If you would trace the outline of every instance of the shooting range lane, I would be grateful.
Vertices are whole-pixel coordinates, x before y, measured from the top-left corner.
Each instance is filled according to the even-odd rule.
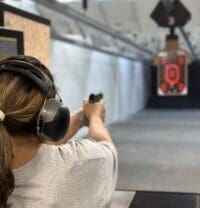
[[[181,192],[200,193],[200,187],[199,179],[200,173],[200,110],[153,110],[147,109],[131,117],[127,122],[114,124],[109,127],[112,136],[117,146],[119,154],[119,176],[117,188],[119,190],[130,190],[163,191]]]

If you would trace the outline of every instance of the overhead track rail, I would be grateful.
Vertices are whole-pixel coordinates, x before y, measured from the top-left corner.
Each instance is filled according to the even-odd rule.
[[[154,53],[151,51],[143,47],[129,39],[125,37],[120,35],[115,31],[107,27],[101,23],[87,16],[82,15],[81,13],[74,9],[70,7],[65,4],[56,2],[57,1],[49,0],[33,0],[39,4],[44,6],[52,10],[56,11],[61,14],[71,18],[76,21],[82,22],[84,24],[97,30],[114,38],[115,39],[117,39],[126,44],[133,47],[138,50],[142,52],[151,56],[153,56]]]
[[[111,56],[124,58],[125,59],[132,61],[141,60],[141,61],[145,61],[147,60],[135,58],[127,55],[111,51],[104,49],[91,45],[88,44],[83,42],[71,39],[72,38],[63,37],[58,34],[54,31],[53,30],[52,35],[55,40],[59,40],[76,46],[91,50],[94,50],[98,52],[106,54]]]

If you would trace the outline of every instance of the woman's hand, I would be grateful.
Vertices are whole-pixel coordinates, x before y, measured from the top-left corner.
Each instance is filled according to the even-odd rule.
[[[105,119],[105,115],[106,111],[105,109],[104,100],[102,99],[98,102],[92,103],[92,104],[86,100],[84,101],[83,108],[84,113],[89,122],[88,129],[89,127],[88,134],[88,138],[93,138],[91,139],[98,141],[96,142],[107,141],[113,142],[110,135],[104,124]]]
[[[105,112],[106,114],[105,108],[104,101],[103,99],[98,102],[90,104],[88,100],[84,100],[83,107],[83,111],[87,120],[88,120],[88,125],[90,121],[94,119],[100,119],[104,124],[105,120]]]
[[[80,128],[85,126],[85,127],[89,125],[89,122],[84,112],[83,107],[81,108],[77,111],[76,110],[75,115],[77,115],[77,123],[81,124],[80,125]]]

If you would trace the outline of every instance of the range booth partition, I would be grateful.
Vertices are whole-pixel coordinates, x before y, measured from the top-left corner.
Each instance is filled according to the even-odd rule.
[[[23,54],[38,57],[45,65],[50,66],[50,37],[51,39],[50,26],[51,24],[49,20],[45,18],[25,11],[0,2],[0,25],[2,29],[13,30],[19,33],[23,33],[23,42],[21,37],[20,39],[20,43],[18,45],[19,48],[24,48],[19,50],[17,54]]]
[[[137,191],[135,195],[133,200],[129,208],[200,208],[200,194],[184,193],[156,192],[147,192]]]

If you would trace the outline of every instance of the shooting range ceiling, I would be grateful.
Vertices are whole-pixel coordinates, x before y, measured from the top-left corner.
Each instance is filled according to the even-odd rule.
[[[122,41],[109,35],[103,33],[79,21],[77,21],[65,15],[64,12],[53,11],[54,6],[59,5],[64,9],[70,7],[79,12],[83,17],[87,16],[98,22],[98,25],[103,25],[103,27],[114,32],[119,35],[124,37],[142,48],[150,50],[154,53],[163,48],[165,41],[165,37],[168,32],[168,29],[159,28],[156,24],[149,16],[159,1],[157,0],[88,0],[88,9],[84,10],[82,7],[82,1],[62,0],[37,0],[37,8],[40,14],[45,17],[51,19],[52,23],[52,30],[63,37],[69,38],[78,41],[84,42],[96,47],[106,48],[110,50],[115,51],[132,56],[137,56],[149,57],[149,54],[141,50],[136,49],[133,45],[125,43]],[[200,43],[199,39],[200,35],[200,0],[194,0],[190,1],[186,0],[181,0],[183,4],[187,7],[192,14],[192,19],[184,28],[187,36],[195,52],[196,56],[200,58]],[[188,45],[179,30],[177,28],[177,32],[180,36],[181,47],[185,48],[189,50]],[[45,2],[45,6],[40,3]]]

